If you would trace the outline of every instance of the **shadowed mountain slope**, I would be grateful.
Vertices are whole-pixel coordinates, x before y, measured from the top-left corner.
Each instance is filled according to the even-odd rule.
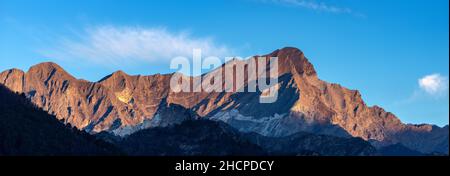
[[[14,93],[0,84],[0,95],[1,99],[0,104],[0,155],[119,155],[121,152],[112,145],[99,140],[92,136],[75,128],[68,127],[46,112],[36,107],[31,103],[25,97]]]

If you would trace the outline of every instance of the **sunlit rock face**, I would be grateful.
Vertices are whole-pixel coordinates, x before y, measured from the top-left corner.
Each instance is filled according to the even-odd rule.
[[[339,136],[354,136],[370,141],[377,146],[383,146],[389,144],[401,143],[412,149],[424,152],[439,152],[448,153],[448,126],[442,128],[431,125],[405,125],[394,115],[377,106],[370,107],[365,104],[358,90],[351,90],[334,83],[330,83],[320,80],[313,66],[299,49],[288,47],[260,56],[265,58],[278,57],[278,81],[274,88],[278,93],[277,101],[270,103],[259,103],[260,98],[268,94],[267,90],[252,92],[172,92],[170,88],[170,80],[173,74],[144,76],[138,75],[134,76],[118,71],[96,82],[90,82],[74,78],[59,66],[53,63],[41,63],[30,68],[26,73],[16,69],[6,70],[0,74],[0,83],[17,92],[25,93],[35,104],[69,124],[92,133],[107,131],[121,136],[130,134],[139,130],[160,125],[171,125],[192,117],[207,118],[225,122],[242,131],[259,133],[266,136],[286,136],[302,131]],[[233,60],[219,68],[242,66],[248,71],[246,66],[251,60]],[[235,86],[235,90],[248,89],[248,83],[256,80],[244,73],[244,84]],[[223,75],[224,82],[226,77],[236,78],[236,72],[231,72]],[[202,77],[223,71],[218,68]],[[196,115],[181,112],[191,111]],[[254,57],[255,62],[260,57]],[[189,80],[194,78],[184,76]]]
[[[21,70],[17,69],[11,69],[0,73],[1,83],[7,87],[14,92],[22,92],[24,82],[23,78],[25,73]]]

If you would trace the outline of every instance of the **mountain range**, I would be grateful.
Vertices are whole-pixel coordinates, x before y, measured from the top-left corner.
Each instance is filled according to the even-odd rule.
[[[65,124],[32,103],[22,94],[15,93],[0,85],[0,123],[0,156],[90,156],[94,155],[107,156],[216,156],[228,156],[232,155],[247,156],[286,155],[317,156],[350,156],[373,155],[377,154],[374,148],[367,142],[357,138],[344,138],[306,133],[300,133],[284,138],[273,138],[265,137],[255,133],[243,133],[222,122],[200,119],[187,119],[178,124],[164,127],[160,126],[144,129],[124,137],[116,136],[108,132],[102,132],[92,135],[73,127],[69,124]],[[182,107],[174,105],[170,105],[162,111],[170,111],[181,112]],[[398,148],[386,151],[398,154]]]
[[[65,123],[92,134],[109,134],[122,138],[116,145],[126,146],[122,141],[136,141],[135,136],[156,136],[159,132],[154,130],[162,128],[170,131],[175,126],[186,125],[186,122],[200,119],[214,121],[220,124],[225,124],[238,131],[240,137],[260,147],[262,152],[281,152],[275,148],[285,149],[297,144],[301,146],[302,150],[290,151],[285,153],[308,152],[299,140],[304,139],[302,133],[314,135],[316,140],[320,136],[327,136],[324,140],[335,137],[341,140],[348,139],[359,139],[379,149],[394,145],[422,153],[441,153],[448,154],[449,132],[448,126],[440,127],[429,124],[404,124],[393,114],[377,106],[368,106],[361,97],[359,91],[347,89],[338,84],[326,82],[320,79],[313,66],[298,48],[286,47],[268,54],[246,60],[233,60],[226,63],[221,67],[246,67],[251,60],[263,57],[278,57],[278,100],[273,103],[258,103],[264,92],[173,92],[170,88],[170,78],[177,73],[145,76],[127,74],[122,71],[117,71],[96,82],[92,82],[75,78],[55,63],[47,62],[32,66],[27,72],[17,69],[11,69],[0,73],[0,83],[12,91],[24,95],[35,105]],[[206,77],[221,70],[217,69],[200,76]],[[245,82],[257,81],[245,74]],[[248,83],[235,89],[247,89]],[[184,76],[185,79],[191,80],[195,77]],[[235,78],[237,73],[233,72],[231,76]],[[143,135],[144,131],[150,134]],[[320,150],[322,154],[327,152]]]

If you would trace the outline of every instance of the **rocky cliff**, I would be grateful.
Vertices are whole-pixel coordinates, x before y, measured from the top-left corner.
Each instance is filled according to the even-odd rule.
[[[278,82],[275,86],[278,91],[278,98],[276,102],[263,104],[259,103],[260,96],[264,96],[265,92],[185,92],[175,93],[170,90],[170,79],[174,74],[142,76],[140,75],[132,76],[120,71],[114,73],[96,82],[90,82],[74,78],[55,63],[41,63],[30,68],[26,73],[16,69],[6,70],[0,74],[0,83],[17,92],[24,93],[38,106],[68,123],[92,133],[97,133],[103,131],[109,131],[119,135],[127,135],[138,130],[152,126],[155,117],[162,119],[171,118],[175,123],[180,121],[172,117],[173,113],[157,113],[164,112],[161,108],[173,105],[180,106],[198,114],[200,118],[223,121],[244,132],[254,132],[267,136],[277,137],[290,135],[302,131],[346,137],[350,136],[359,137],[381,147],[387,145],[401,143],[407,147],[422,152],[439,152],[448,153],[448,126],[442,128],[428,124],[418,125],[408,125],[403,123],[393,114],[377,106],[371,107],[365,104],[357,90],[351,90],[336,84],[330,83],[320,80],[313,66],[299,49],[287,47],[260,57],[278,57]],[[232,60],[219,68],[232,67],[245,67],[244,78],[245,84],[233,86],[233,90],[248,89],[249,82],[256,81],[249,74],[245,74],[248,70],[251,59],[258,61],[259,57],[255,57],[248,60]],[[200,76],[206,78],[223,70],[217,69]],[[231,76],[235,78],[238,73],[233,71]],[[183,77],[192,81],[193,77]]]

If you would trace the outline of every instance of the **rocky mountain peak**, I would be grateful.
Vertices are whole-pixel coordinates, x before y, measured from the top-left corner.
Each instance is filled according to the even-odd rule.
[[[29,71],[46,70],[51,70],[64,71],[64,69],[60,66],[57,64],[53,62],[42,62],[44,63],[40,63],[35,65],[31,67],[30,67]]]
[[[25,73],[21,70],[19,69],[13,68],[0,73],[0,83],[10,88],[12,91],[17,92],[21,92],[23,88],[23,78]]]
[[[133,82],[133,77],[120,70],[119,70],[105,77],[98,82],[101,83],[101,84],[117,92],[118,91],[122,91],[126,89],[128,90],[132,88],[135,85],[131,82]]]
[[[55,78],[67,80],[74,80],[75,78],[64,70],[62,67],[55,63],[51,62],[44,62],[35,65],[31,67],[30,68],[27,73],[27,74],[32,75],[37,78],[48,81],[49,80],[53,78]]]
[[[111,74],[106,76],[97,82],[107,82],[108,80],[115,79],[125,79],[129,77],[129,75],[123,71],[121,70],[117,70],[119,71],[116,71],[112,73]]]
[[[128,77],[129,75],[123,71],[121,70],[117,70],[119,71],[115,71],[115,72],[111,74],[111,76],[116,77]]]
[[[280,76],[281,75],[287,73],[298,74],[304,76],[316,76],[316,72],[314,68],[314,67],[304,55],[304,54],[300,49],[293,47],[284,47],[284,48],[276,50],[271,53],[267,55],[264,56],[269,57],[278,57],[279,67],[278,67]]]
[[[14,74],[24,74],[24,71],[21,70],[17,68],[14,68],[4,71],[7,72],[11,74],[11,73]]]

